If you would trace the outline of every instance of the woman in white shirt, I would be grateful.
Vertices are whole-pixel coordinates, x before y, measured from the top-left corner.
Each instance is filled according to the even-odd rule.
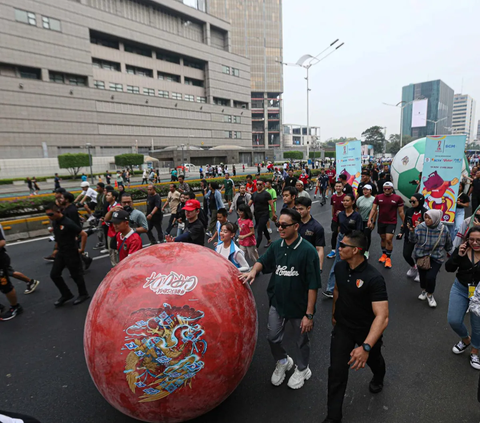
[[[222,224],[220,234],[220,241],[216,247],[216,252],[218,253],[231,262],[238,268],[240,272],[248,271],[250,267],[244,256],[243,251],[235,244],[233,240],[237,232],[238,228],[236,224],[231,222],[227,222]]]

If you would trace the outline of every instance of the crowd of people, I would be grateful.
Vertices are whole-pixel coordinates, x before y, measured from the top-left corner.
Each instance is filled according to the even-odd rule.
[[[451,348],[454,354],[461,354],[471,347],[470,365],[480,371],[480,316],[470,312],[471,333],[464,324],[471,298],[477,296],[480,304],[480,293],[475,291],[480,278],[480,206],[453,231],[443,222],[441,210],[426,210],[424,196],[420,193],[413,194],[406,209],[402,196],[395,194],[388,164],[380,170],[376,164],[363,169],[356,193],[343,172],[338,173],[333,165],[321,170],[317,178],[313,197],[320,195],[320,208],[330,196],[331,226],[330,252],[325,254],[326,239],[324,227],[312,216],[312,199],[307,187],[312,186],[312,171],[305,164],[298,177],[288,165],[272,169],[274,175],[266,179],[259,175],[248,175],[238,189],[225,168],[223,183],[202,178],[200,193],[203,205],[196,199],[197,195],[181,174],[171,183],[166,199],[162,200],[153,183],[148,185],[146,214],[136,210],[131,196],[125,189],[125,183],[117,184],[118,188],[99,182],[94,190],[86,180],[81,183],[82,192],[76,197],[59,186],[55,192],[56,202],[46,207],[45,212],[51,222],[55,243],[52,254],[45,259],[53,262],[50,277],[61,295],[54,305],[58,308],[74,298],[73,304],[78,305],[90,299],[83,273],[92,264],[85,252],[87,237],[97,233],[98,241],[94,248],[108,255],[112,266],[143,248],[140,234],[146,233],[151,245],[163,242],[186,242],[203,246],[213,242],[216,252],[238,268],[244,283],[252,283],[259,272],[272,274],[267,289],[269,302],[267,339],[276,365],[270,381],[275,386],[282,385],[288,371],[295,368],[287,383],[290,388],[299,390],[311,376],[309,334],[313,330],[317,299],[325,257],[333,260],[323,295],[333,300],[330,368],[328,372],[328,415],[324,422],[340,422],[349,368],[357,370],[368,365],[374,374],[368,386],[372,393],[382,392],[386,367],[381,351],[383,334],[388,324],[388,297],[384,278],[371,262],[376,261],[387,269],[392,269],[393,238],[399,229],[398,238],[403,240],[403,257],[410,267],[406,275],[420,284],[419,300],[426,301],[431,308],[438,307],[434,296],[437,275],[444,262],[446,271],[456,273],[448,305],[448,322],[460,340]],[[25,294],[33,293],[40,282],[13,270],[7,253],[4,233],[0,230],[0,291],[6,295],[11,307],[3,311],[0,320],[10,320],[22,312],[11,278],[20,279],[27,284]],[[289,320],[292,326],[291,336],[296,348],[295,360],[288,355],[284,346],[285,326]],[[66,267],[79,291],[76,299],[61,275]],[[460,192],[458,204],[462,215],[470,203],[469,193]],[[376,225],[381,251],[371,251],[372,237]],[[167,206],[171,212],[164,232],[162,225]],[[273,225],[281,238],[272,241]],[[79,211],[83,207],[87,216],[81,219]],[[284,200],[280,208],[277,202],[280,196]]]

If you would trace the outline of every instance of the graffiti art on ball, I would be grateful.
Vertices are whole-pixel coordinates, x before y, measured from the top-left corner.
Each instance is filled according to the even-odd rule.
[[[193,379],[205,366],[202,358],[207,350],[207,342],[202,338],[205,332],[200,322],[205,313],[188,306],[179,307],[164,303],[162,308],[154,309],[141,309],[132,313],[125,325],[125,342],[122,350],[129,351],[127,357],[124,371],[127,383],[131,391],[139,396],[139,402],[150,402],[160,400],[185,387],[192,387]]]

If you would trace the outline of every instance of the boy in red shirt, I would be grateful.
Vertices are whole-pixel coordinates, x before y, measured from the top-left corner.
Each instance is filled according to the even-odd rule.
[[[129,220],[129,213],[123,210],[120,210],[113,213],[111,221],[112,222],[116,232],[117,248],[119,256],[119,261],[121,261],[130,255],[142,248],[142,241],[140,235],[130,227]]]
[[[332,251],[326,257],[332,259],[336,257],[336,247],[339,227],[338,218],[338,214],[345,209],[343,205],[343,200],[345,196],[345,193],[343,193],[343,186],[341,182],[336,182],[335,186],[335,193],[331,196],[332,216],[331,231],[332,229],[332,240],[331,238]]]

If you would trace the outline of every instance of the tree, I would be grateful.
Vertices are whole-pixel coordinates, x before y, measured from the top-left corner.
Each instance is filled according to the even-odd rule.
[[[391,134],[388,141],[387,146],[386,152],[388,153],[395,154],[400,150],[400,135],[398,134]],[[410,136],[406,135],[405,134],[402,138],[402,147],[415,140],[414,139],[414,138]]]
[[[143,164],[144,164],[144,156],[141,154],[135,154],[131,153],[133,154],[126,154],[118,155],[114,157],[116,166],[125,167],[139,166]]]
[[[362,137],[364,137],[364,141],[362,141],[362,145],[372,145],[375,153],[384,153],[384,145],[386,140],[383,132],[383,128],[379,126],[372,126],[366,130],[362,133]]]
[[[63,169],[67,169],[71,175],[73,175],[75,179],[80,169],[81,168],[90,166],[90,159],[89,154],[83,153],[69,153],[63,154],[58,156],[58,160],[59,168]]]
[[[299,151],[287,151],[283,153],[284,158],[287,159],[291,159],[302,160],[303,158],[303,152]]]

